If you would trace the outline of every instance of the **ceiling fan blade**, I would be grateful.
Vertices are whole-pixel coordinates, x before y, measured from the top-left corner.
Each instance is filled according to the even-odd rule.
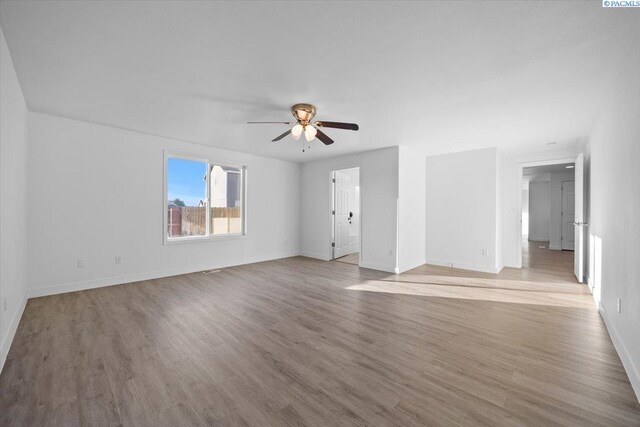
[[[318,129],[316,129],[316,138],[318,139],[326,145],[330,145],[334,143],[334,140],[333,140],[325,134],[325,133]]]
[[[291,129],[288,130],[271,141],[274,142],[278,141],[282,139],[291,133]]]
[[[317,121],[314,125],[321,127],[333,128],[351,130],[355,131],[359,130],[359,126],[357,124],[353,123],[334,122],[324,121]]]
[[[250,124],[283,124],[290,125],[294,123],[292,122],[285,122],[267,121],[250,121],[245,123]]]

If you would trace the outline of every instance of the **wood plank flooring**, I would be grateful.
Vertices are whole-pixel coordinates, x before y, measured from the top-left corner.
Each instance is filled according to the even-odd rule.
[[[359,261],[360,255],[359,253],[352,253],[336,259],[333,261],[337,262],[341,262],[354,265],[359,265]]]
[[[198,273],[29,300],[0,379],[0,426],[126,425],[131,426],[234,425],[398,425],[563,425],[640,426],[640,407],[587,288],[574,282],[568,253],[531,250],[525,258],[531,269],[506,269],[498,276],[424,265],[402,275],[390,275],[344,263],[326,262],[299,257],[224,269],[214,274]]]

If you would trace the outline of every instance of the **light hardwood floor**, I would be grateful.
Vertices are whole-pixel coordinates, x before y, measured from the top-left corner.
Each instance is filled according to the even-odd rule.
[[[506,269],[498,276],[424,265],[402,275],[390,275],[343,263],[320,261],[299,257],[224,269],[211,275],[199,273],[34,299],[28,303],[0,381],[0,426],[82,425],[172,426],[187,425],[466,425],[603,425],[640,426],[640,407],[587,288],[574,282],[568,253],[531,250],[525,258],[531,269]]]
[[[352,253],[336,259],[333,261],[337,262],[341,262],[354,265],[359,265],[359,257],[360,257],[359,253]]]

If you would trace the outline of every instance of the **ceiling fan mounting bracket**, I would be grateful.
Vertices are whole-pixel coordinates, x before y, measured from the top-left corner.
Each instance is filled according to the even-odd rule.
[[[292,114],[300,124],[305,125],[309,123],[312,120],[316,113],[316,108],[314,105],[305,103],[299,103],[292,106],[291,109]]]

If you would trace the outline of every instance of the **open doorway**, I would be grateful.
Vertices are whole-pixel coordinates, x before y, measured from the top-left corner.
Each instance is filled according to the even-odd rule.
[[[575,232],[574,234],[576,188],[575,177],[575,161],[571,161],[522,167],[521,208],[522,240],[521,249],[522,267],[548,271],[550,273],[566,275],[570,277],[574,270]]]
[[[331,229],[332,245],[332,257],[335,261],[358,265],[360,264],[361,230],[360,175],[359,167],[332,171],[332,225]]]

